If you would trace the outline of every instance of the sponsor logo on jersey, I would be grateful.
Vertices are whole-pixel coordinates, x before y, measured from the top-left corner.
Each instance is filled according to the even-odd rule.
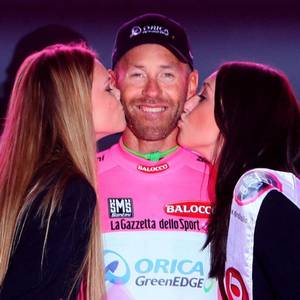
[[[236,188],[235,193],[235,201],[241,206],[251,203],[255,201],[265,192],[275,188],[280,191],[283,189],[280,182],[273,174],[265,172],[259,171],[252,171],[243,176],[240,180]]]
[[[112,218],[131,218],[134,216],[133,207],[133,203],[132,198],[108,198],[108,203],[109,217]]]
[[[237,269],[231,267],[226,270],[225,279],[226,293],[227,291],[228,300],[249,300],[248,292],[247,291],[246,286],[241,275]]]
[[[99,162],[104,161],[104,157],[106,156],[102,155],[99,155],[98,154],[97,159]]]
[[[128,231],[149,230],[153,230],[160,229],[170,231],[174,230],[187,231],[207,232],[207,221],[205,218],[205,222],[199,218],[191,220],[184,218],[169,218],[167,219],[163,218],[158,221],[153,219],[148,218],[142,219],[132,219],[128,220],[127,218],[122,218],[120,219],[115,219],[110,221],[110,227],[111,231],[120,231],[124,230]]]
[[[204,293],[208,293],[216,286],[216,282],[214,279],[206,278],[204,270],[204,265],[202,261],[194,261],[189,259],[157,258],[142,257],[134,261],[130,265],[128,262],[124,257],[124,256],[114,251],[108,249],[104,251],[105,271],[105,280],[113,284],[121,285],[129,283],[130,280],[137,286],[167,286],[171,288],[182,287],[187,287],[191,288],[202,289]]]
[[[197,161],[201,162],[208,163],[208,160],[203,157],[199,156],[197,157]]]
[[[198,218],[209,218],[209,217],[211,213],[212,206],[206,202],[182,202],[178,203],[166,204],[164,208],[165,213],[169,215],[185,217]]]
[[[105,271],[105,280],[110,282],[114,284],[124,284],[128,282],[130,278],[130,271],[128,263],[126,261],[121,255],[114,251],[110,250],[105,250],[104,252],[105,264],[106,262]]]
[[[152,229],[156,229],[156,224],[155,220],[152,220],[148,218],[149,219],[137,220],[126,220],[128,219],[115,220],[110,222],[111,228],[111,230],[137,230]]]
[[[166,163],[164,164],[153,166],[138,165],[137,167],[137,171],[138,170],[145,173],[159,173],[167,170],[168,168],[169,170],[169,165]]]

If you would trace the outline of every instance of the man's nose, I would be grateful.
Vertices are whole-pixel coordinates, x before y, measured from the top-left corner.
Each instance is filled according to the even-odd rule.
[[[149,97],[150,98],[154,98],[160,95],[161,91],[160,87],[156,80],[151,78],[149,78],[143,90],[143,96]]]

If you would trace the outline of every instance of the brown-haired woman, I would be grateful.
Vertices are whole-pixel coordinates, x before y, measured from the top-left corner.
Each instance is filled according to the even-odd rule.
[[[300,287],[299,283],[300,263],[298,251],[300,243],[300,109],[295,96],[285,75],[278,71],[265,65],[246,62],[230,62],[221,66],[219,70],[205,80],[200,96],[186,102],[184,114],[180,123],[179,143],[200,153],[213,163],[211,168],[217,171],[212,173],[212,181],[215,185],[214,193],[215,203],[208,228],[208,241],[211,251],[211,266],[210,275],[219,279],[222,287],[223,276],[228,299],[300,299]]]

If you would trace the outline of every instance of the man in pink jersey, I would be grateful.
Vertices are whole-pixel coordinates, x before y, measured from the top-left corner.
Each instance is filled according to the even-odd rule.
[[[185,31],[178,23],[164,16],[155,14],[146,14],[127,22],[119,29],[116,39],[112,58],[114,79],[121,92],[121,99],[127,119],[127,127],[119,143],[107,150],[99,153],[98,158],[100,166],[99,184],[105,267],[108,300],[197,299],[218,299],[217,283],[208,278],[209,266],[209,249],[202,250],[206,235],[206,225],[211,209],[211,205],[207,191],[208,174],[209,168],[206,162],[200,157],[178,146],[176,141],[177,133],[177,123],[183,110],[184,101],[196,94],[198,83],[198,74],[193,65],[193,59]]]

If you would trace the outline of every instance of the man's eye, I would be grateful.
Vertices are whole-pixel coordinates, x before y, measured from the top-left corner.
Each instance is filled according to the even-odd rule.
[[[129,76],[135,78],[142,78],[143,76],[143,74],[141,73],[133,73]]]
[[[170,73],[163,73],[163,77],[167,78],[171,78],[170,79],[175,77],[174,74]]]

